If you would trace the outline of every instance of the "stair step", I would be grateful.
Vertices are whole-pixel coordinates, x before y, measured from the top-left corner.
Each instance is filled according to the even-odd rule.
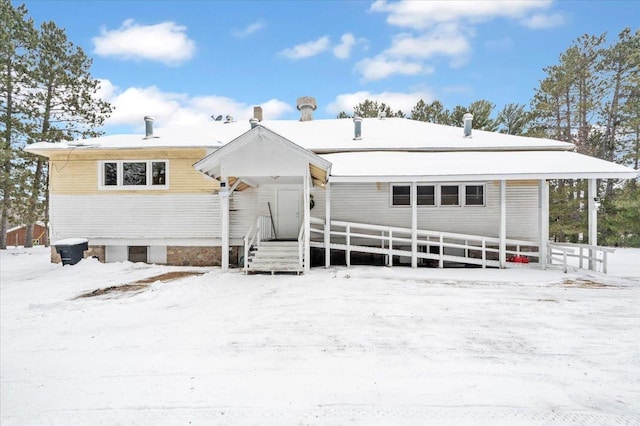
[[[262,241],[260,242],[260,246],[298,246],[300,242],[296,241],[276,241],[273,240],[269,241]]]

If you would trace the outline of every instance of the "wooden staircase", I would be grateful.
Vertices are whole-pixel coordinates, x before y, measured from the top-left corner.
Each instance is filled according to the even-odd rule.
[[[262,272],[269,272],[273,274],[277,272],[287,272],[299,274],[303,272],[302,262],[300,258],[298,241],[277,241],[261,241],[259,245],[250,247],[247,266],[243,269],[245,273]]]

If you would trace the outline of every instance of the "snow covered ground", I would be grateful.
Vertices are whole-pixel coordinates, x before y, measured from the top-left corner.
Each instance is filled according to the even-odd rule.
[[[261,425],[636,425],[640,424],[640,250],[619,249],[612,259],[609,275],[523,269],[497,270],[447,270],[369,267],[314,269],[306,276],[246,276],[238,272],[222,274],[215,268],[181,268],[128,263],[102,264],[90,258],[68,267],[48,263],[48,249],[38,248],[0,251],[0,422],[4,425],[198,424]],[[173,271],[198,271],[207,273],[151,285],[136,292],[113,293],[78,299],[78,295],[100,288],[123,284]]]

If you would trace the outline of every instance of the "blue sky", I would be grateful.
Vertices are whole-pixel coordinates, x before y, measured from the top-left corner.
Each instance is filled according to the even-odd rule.
[[[579,35],[608,33],[608,40],[613,42],[624,27],[638,28],[639,1],[330,1],[25,1],[35,23],[52,20],[67,31],[68,38],[93,58],[92,76],[103,81],[100,95],[117,107],[104,130],[111,133],[141,129],[144,115],[153,115],[158,126],[206,122],[211,115],[232,115],[238,120],[249,119],[253,105],[263,105],[265,119],[297,119],[296,97],[313,95],[319,104],[314,118],[333,118],[341,110],[351,112],[354,105],[366,98],[376,99],[408,113],[420,98],[428,102],[437,98],[449,108],[483,98],[495,103],[498,109],[511,102],[528,104],[540,79],[544,77],[543,68],[557,63],[558,57]]]

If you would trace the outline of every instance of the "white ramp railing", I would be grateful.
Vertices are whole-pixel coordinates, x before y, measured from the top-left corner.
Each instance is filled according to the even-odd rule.
[[[351,264],[351,252],[373,253],[385,255],[387,265],[393,266],[393,256],[413,257],[436,261],[441,269],[445,262],[452,262],[478,265],[484,267],[490,266],[499,267],[499,238],[455,233],[421,230],[417,230],[417,250],[415,254],[411,248],[413,244],[412,230],[408,228],[394,227],[342,221],[331,221],[330,228],[330,249],[345,250],[347,267]],[[507,255],[520,258],[524,256],[538,258],[539,253],[538,243],[524,240],[506,239]],[[311,218],[311,231],[312,235],[324,236],[325,223],[322,219]],[[325,241],[318,238],[311,243],[316,247],[325,247]]]
[[[554,243],[550,242],[548,245],[548,263],[552,265],[554,261],[559,262],[563,266],[563,270],[566,274],[569,265],[582,269],[587,269],[601,272],[605,274],[607,273],[608,254],[616,252],[613,248],[590,245],[586,244],[568,243]],[[570,262],[571,259],[577,259],[577,262]]]

